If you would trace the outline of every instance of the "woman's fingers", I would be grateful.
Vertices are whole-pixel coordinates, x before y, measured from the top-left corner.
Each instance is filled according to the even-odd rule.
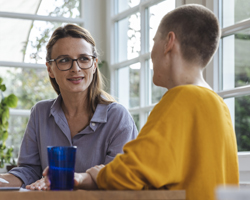
[[[43,178],[31,184],[26,186],[26,189],[35,190],[44,190],[46,186],[45,183],[45,179]]]
[[[79,184],[81,180],[81,175],[78,173],[74,173],[74,189],[78,189]]]
[[[49,167],[47,166],[43,172],[44,180],[44,185],[45,183],[44,190],[50,190],[50,181],[48,177]]]
[[[43,174],[44,177],[48,175],[49,167],[48,166],[44,169]]]
[[[91,171],[99,171],[104,167],[106,166],[102,164],[100,165],[95,165],[95,166],[90,168],[87,170],[85,171],[88,173]]]
[[[103,165],[97,165],[87,170],[86,172],[90,174],[94,182],[96,183],[97,179],[97,176],[100,170],[104,167],[106,166],[102,164]]]

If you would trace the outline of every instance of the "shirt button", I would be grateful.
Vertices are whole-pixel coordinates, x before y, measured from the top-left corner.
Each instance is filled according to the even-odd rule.
[[[95,123],[92,123],[92,126],[95,126]]]

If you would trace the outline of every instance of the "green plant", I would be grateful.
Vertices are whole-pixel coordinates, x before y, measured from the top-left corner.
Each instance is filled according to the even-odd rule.
[[[2,84],[3,80],[0,76],[0,100],[0,167],[1,169],[4,165],[4,163],[6,163],[15,164],[15,160],[12,157],[13,148],[11,147],[7,147],[6,145],[6,141],[8,137],[8,130],[9,122],[8,124],[9,114],[9,108],[13,108],[17,106],[17,104],[18,98],[13,94],[8,95],[10,96],[4,97],[3,93],[6,89],[6,88],[5,84]]]

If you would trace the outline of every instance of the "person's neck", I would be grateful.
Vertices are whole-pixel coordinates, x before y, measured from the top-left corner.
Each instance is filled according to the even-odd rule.
[[[62,103],[61,105],[63,110],[65,114],[66,115],[70,117],[74,117],[80,114],[82,115],[82,113],[87,113],[87,97],[86,93],[81,93],[67,94],[61,93],[62,99]]]
[[[172,78],[170,83],[168,89],[170,89],[174,87],[182,85],[186,85],[190,84],[199,86],[207,88],[212,90],[212,89],[204,79],[203,76],[203,67],[197,64],[191,63],[189,63],[182,59],[177,59],[171,64],[173,64],[171,69],[172,77],[171,75]]]

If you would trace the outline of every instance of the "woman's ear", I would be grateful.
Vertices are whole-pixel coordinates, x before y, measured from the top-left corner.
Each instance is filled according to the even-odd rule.
[[[172,32],[169,32],[167,36],[165,42],[166,40],[165,44],[164,49],[164,54],[166,54],[172,50],[173,49],[176,38],[175,33],[171,31]]]
[[[95,58],[94,62],[93,73],[94,74],[95,73],[98,66],[98,58]]]
[[[51,68],[52,68],[52,67],[49,62],[46,62],[47,70],[49,74],[49,75],[51,78],[55,78],[55,77]]]

